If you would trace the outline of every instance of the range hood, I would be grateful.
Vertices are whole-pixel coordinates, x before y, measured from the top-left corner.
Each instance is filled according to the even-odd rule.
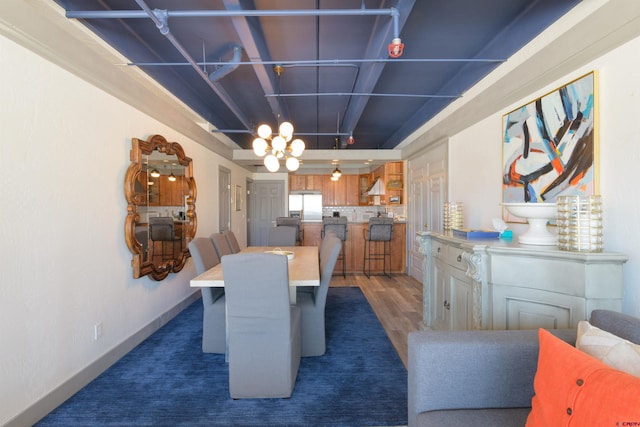
[[[367,193],[370,196],[378,196],[383,195],[385,194],[384,187],[382,180],[378,177],[374,181],[372,185],[368,188]]]

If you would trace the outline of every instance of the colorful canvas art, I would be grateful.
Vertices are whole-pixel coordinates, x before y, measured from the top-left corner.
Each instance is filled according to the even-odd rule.
[[[504,203],[517,202],[554,202],[559,195],[593,195],[596,190],[596,108],[595,73],[592,72],[529,103],[503,116],[503,199]]]

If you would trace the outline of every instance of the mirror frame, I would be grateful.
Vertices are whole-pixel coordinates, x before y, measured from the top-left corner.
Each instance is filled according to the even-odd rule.
[[[148,275],[153,279],[159,281],[165,279],[170,272],[178,272],[183,268],[190,253],[188,249],[188,244],[195,236],[197,225],[197,219],[195,210],[196,186],[192,171],[192,159],[186,156],[184,150],[178,142],[168,142],[163,136],[155,134],[149,137],[146,141],[136,138],[132,138],[132,148],[130,152],[130,164],[126,172],[124,185],[125,195],[128,204],[125,225],[125,237],[127,245],[133,255],[132,263],[134,279]],[[179,164],[185,167],[184,178],[187,184],[188,192],[186,199],[187,209],[185,215],[186,221],[183,225],[183,231],[185,238],[185,247],[176,258],[160,265],[153,264],[152,260],[144,260],[142,243],[137,241],[135,234],[136,224],[140,222],[139,206],[147,206],[147,194],[136,190],[135,186],[140,174],[143,170],[143,155],[150,155],[154,150],[169,155],[176,155]]]

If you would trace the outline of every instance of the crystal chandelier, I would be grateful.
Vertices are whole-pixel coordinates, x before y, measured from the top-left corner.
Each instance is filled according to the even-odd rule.
[[[273,137],[271,127],[266,124],[260,125],[257,130],[258,137],[254,139],[252,146],[255,154],[261,157],[264,156],[264,166],[271,172],[279,171],[280,163],[279,159],[286,158],[285,165],[289,171],[296,171],[299,167],[300,163],[298,158],[303,152],[305,148],[305,143],[300,139],[292,139],[294,131],[293,125],[289,122],[282,122],[279,127],[279,134]],[[289,140],[291,142],[288,146]]]

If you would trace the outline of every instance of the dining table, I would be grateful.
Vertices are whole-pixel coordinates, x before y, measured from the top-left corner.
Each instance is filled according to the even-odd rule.
[[[301,286],[308,287],[319,286],[320,282],[318,248],[317,246],[293,246],[281,247],[259,246],[250,246],[241,250],[238,254],[259,253],[269,252],[272,253],[281,253],[284,257],[288,253],[290,258],[288,262],[290,303],[296,304],[296,288]],[[224,278],[223,274],[222,263],[220,263],[210,269],[190,280],[190,287],[224,287]]]

